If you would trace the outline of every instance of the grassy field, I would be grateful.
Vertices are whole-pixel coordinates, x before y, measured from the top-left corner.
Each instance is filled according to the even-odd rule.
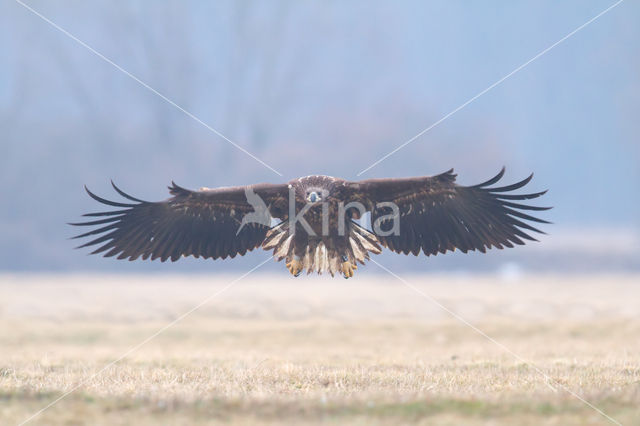
[[[640,276],[529,276],[506,279],[495,276],[406,276],[408,282],[448,307],[523,358],[519,359],[465,325],[425,297],[387,276],[360,276],[355,279],[298,279],[254,274],[242,280],[111,367],[97,374],[103,367],[232,281],[233,276],[0,276],[0,425],[19,424],[71,388],[79,388],[32,420],[29,424],[347,424],[378,425],[417,424],[613,424],[564,389],[570,389],[622,424],[640,424]]]

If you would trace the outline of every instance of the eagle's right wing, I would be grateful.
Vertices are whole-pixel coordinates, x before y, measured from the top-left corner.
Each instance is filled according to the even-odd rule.
[[[119,259],[155,259],[176,261],[183,256],[190,256],[217,259],[241,255],[261,245],[269,228],[265,222],[241,222],[244,216],[255,212],[254,205],[247,200],[247,194],[257,195],[268,206],[271,216],[282,219],[287,211],[288,195],[288,185],[259,184],[246,187],[231,187],[193,191],[182,188],[173,183],[169,188],[173,197],[161,202],[148,202],[132,197],[113,185],[115,190],[123,197],[131,201],[126,203],[116,202],[104,199],[87,190],[90,196],[101,203],[120,208],[112,211],[84,214],[99,219],[71,224],[77,226],[93,226],[97,228],[73,238],[97,237],[79,247],[98,246],[91,254],[104,253],[105,257],[115,256]]]
[[[534,240],[529,231],[542,232],[526,222],[550,223],[522,211],[541,211],[549,208],[528,205],[521,202],[542,196],[547,191],[525,194],[512,194],[530,182],[532,175],[516,184],[497,187],[493,186],[504,176],[504,168],[494,178],[474,186],[460,186],[455,183],[455,175],[452,170],[435,176],[394,179],[372,179],[349,183],[350,200],[362,202],[372,214],[372,224],[379,220],[380,232],[373,227],[381,243],[394,252],[433,255],[457,249],[463,252],[478,250],[483,252],[492,247],[501,248],[524,244],[524,240]],[[399,216],[399,234],[390,233],[394,220],[390,217],[394,210],[384,202],[397,206]]]

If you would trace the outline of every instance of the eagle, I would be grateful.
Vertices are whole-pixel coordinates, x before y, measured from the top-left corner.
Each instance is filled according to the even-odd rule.
[[[174,261],[189,256],[216,259],[234,258],[259,247],[272,253],[277,261],[284,260],[291,275],[298,276],[304,271],[352,277],[358,266],[386,248],[396,253],[430,256],[458,250],[464,253],[522,245],[527,241],[538,241],[530,234],[543,233],[531,223],[551,223],[524,212],[550,209],[522,203],[544,195],[546,191],[531,193],[513,193],[529,183],[534,175],[509,185],[497,186],[505,172],[504,168],[493,178],[473,186],[458,186],[453,169],[433,176],[375,179],[352,181],[329,176],[315,175],[298,178],[282,184],[263,183],[246,186],[186,189],[172,182],[169,188],[171,198],[157,202],[144,201],[127,194],[111,182],[114,189],[125,200],[113,201],[97,196],[85,186],[88,195],[99,202],[117,209],[82,215],[93,219],[69,225],[91,227],[89,231],[71,238],[92,238],[77,248],[93,247],[92,253],[120,259]]]

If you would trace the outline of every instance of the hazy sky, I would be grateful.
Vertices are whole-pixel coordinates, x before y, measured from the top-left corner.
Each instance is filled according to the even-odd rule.
[[[3,129],[0,175],[4,184],[0,229],[0,268],[81,267],[85,259],[64,239],[72,233],[63,224],[96,207],[82,192],[83,183],[107,195],[109,178],[143,199],[165,199],[165,187],[172,179],[187,187],[276,182],[314,173],[330,174],[356,180],[358,173],[614,3],[610,1],[529,1],[501,2],[445,0],[425,2],[187,2],[29,1],[29,5],[284,174],[278,176],[11,0],[0,5],[0,122]],[[367,173],[361,178],[434,174],[455,166],[461,183],[472,184],[489,177],[506,164],[510,181],[536,172],[532,190],[551,189],[544,203],[556,206],[549,218],[561,228],[605,228],[640,229],[640,120],[640,3],[627,0]]]

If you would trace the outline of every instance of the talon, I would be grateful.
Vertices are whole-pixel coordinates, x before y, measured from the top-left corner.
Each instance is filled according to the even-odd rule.
[[[301,273],[303,268],[302,267],[302,263],[299,259],[293,258],[292,260],[285,264],[287,268],[294,277],[298,277]]]
[[[354,276],[354,272],[357,268],[357,265],[353,264],[349,261],[343,259],[346,259],[346,256],[342,256],[343,260],[344,260],[341,265],[341,271],[344,278],[347,279]]]

